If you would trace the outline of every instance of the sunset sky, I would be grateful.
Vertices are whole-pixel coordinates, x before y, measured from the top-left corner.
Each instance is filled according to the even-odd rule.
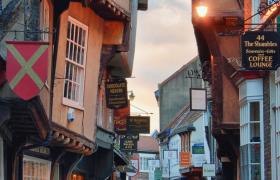
[[[159,129],[159,109],[154,94],[158,87],[158,85],[195,56],[197,55],[197,48],[192,26],[191,21],[191,0],[149,0],[149,7],[147,11],[138,11],[138,19],[135,56],[134,61],[133,73],[132,78],[128,78],[128,90],[133,90],[136,97],[131,103],[133,105],[153,114],[151,116],[151,132],[155,129]],[[131,107],[132,114],[142,112],[132,107]]]

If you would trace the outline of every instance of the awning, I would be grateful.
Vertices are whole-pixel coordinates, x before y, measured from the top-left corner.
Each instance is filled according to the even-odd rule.
[[[136,173],[137,171],[137,169],[131,165],[126,165],[124,166],[118,166],[117,165],[116,170],[122,173],[128,172],[131,173]]]
[[[127,165],[129,164],[129,160],[126,156],[126,155],[123,154],[120,150],[116,149],[112,150],[114,151],[114,161],[116,166],[123,165]]]
[[[106,149],[112,149],[114,142],[115,135],[114,133],[102,128],[103,127],[97,126],[96,138],[96,142],[98,146]]]

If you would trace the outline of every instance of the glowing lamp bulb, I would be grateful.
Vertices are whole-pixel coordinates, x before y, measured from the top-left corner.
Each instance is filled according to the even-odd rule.
[[[199,17],[205,17],[207,13],[208,7],[204,5],[198,5],[200,6],[196,7],[196,10]]]

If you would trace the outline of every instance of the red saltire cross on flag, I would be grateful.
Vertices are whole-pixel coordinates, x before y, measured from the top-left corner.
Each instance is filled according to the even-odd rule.
[[[11,88],[15,94],[19,97],[24,100],[29,100],[38,94],[44,85],[47,78],[48,70],[48,44],[49,43],[45,42],[8,41],[7,42],[7,56],[6,73],[7,79]]]

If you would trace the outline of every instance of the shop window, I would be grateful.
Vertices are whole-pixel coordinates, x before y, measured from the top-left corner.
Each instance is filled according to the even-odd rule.
[[[67,32],[66,54],[65,69],[64,93],[64,102],[66,105],[82,107],[83,105],[84,84],[85,70],[86,53],[87,45],[87,39],[88,27],[80,22],[70,17],[69,17],[68,21]]]
[[[140,157],[140,171],[143,172],[148,172],[149,170],[149,165],[148,164],[149,160],[153,160],[155,158],[150,157],[142,156],[144,157]]]
[[[51,162],[49,161],[25,155],[23,159],[23,180],[34,180],[32,179],[41,180],[49,180],[50,178],[50,176]]]
[[[74,173],[73,175],[72,173],[71,180],[83,180],[86,178],[84,176],[80,174]]]

